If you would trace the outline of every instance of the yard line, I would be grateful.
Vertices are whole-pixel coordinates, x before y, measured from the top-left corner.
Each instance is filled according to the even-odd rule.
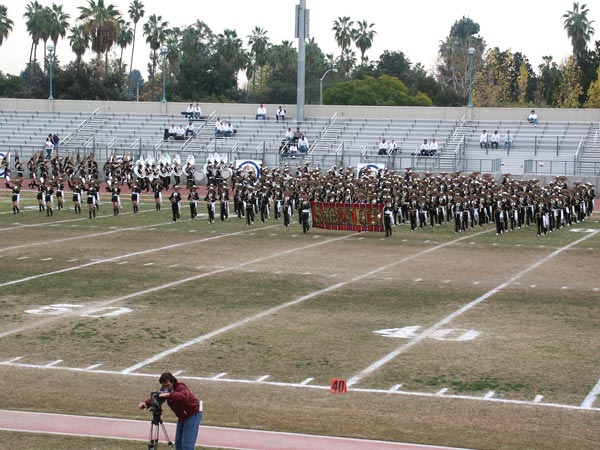
[[[590,392],[585,398],[581,405],[582,408],[592,408],[592,407],[600,393],[600,379]]]
[[[221,378],[227,375],[227,373],[221,373],[217,375],[212,378],[216,380]]]
[[[394,385],[392,388],[391,387],[389,391],[391,392],[395,392],[399,390],[402,386],[402,384],[398,384]]]
[[[542,401],[541,400],[545,397],[542,395],[536,395],[533,401],[534,403],[538,403]]]
[[[315,379],[311,377],[310,377],[308,378],[307,378],[300,383],[301,386],[305,386],[312,382]]]
[[[36,275],[3,283],[0,284],[0,288],[11,285],[18,284],[49,276],[73,271],[108,262],[115,262],[125,258],[143,255],[176,248],[183,246],[191,245],[225,237],[233,236],[249,232],[247,230],[216,236],[208,237],[196,240],[173,244],[161,247],[157,247],[146,250],[125,254],[105,259],[101,259],[77,266],[57,270]],[[271,228],[278,225],[273,225],[265,228]]]
[[[482,397],[487,400],[488,400],[494,397],[495,395],[495,391],[490,391]]]
[[[130,373],[174,353],[212,338],[219,335],[269,316],[282,310],[301,303],[318,296],[338,289],[347,285],[373,276],[378,273],[418,257],[422,256],[466,239],[474,238],[471,235],[449,241],[408,256],[362,274],[345,281],[339,282],[328,287],[317,290],[286,303],[265,310],[195,338],[157,354],[139,363],[125,369],[120,373]],[[356,234],[351,234],[342,237],[280,252],[276,256],[283,256],[296,250],[308,248],[352,236]],[[251,263],[251,262],[234,266],[229,269],[239,268]],[[485,230],[474,235],[476,236],[493,230]],[[267,256],[254,261],[257,262],[267,259]],[[192,278],[201,277],[197,276]]]
[[[564,251],[596,235],[599,231],[593,233],[585,236],[553,252],[529,266],[513,276],[507,281],[490,290],[482,295],[441,320],[396,349],[350,378],[347,382],[347,386],[351,386],[361,381],[365,377],[371,374],[406,351],[427,338],[442,327],[471,309],[499,292],[533,270],[544,264]]]
[[[266,375],[259,377],[256,381],[256,382],[260,382],[264,381],[270,377],[270,375]]]
[[[64,361],[61,359],[59,359],[54,361],[50,363],[49,362],[46,366],[45,364],[45,367],[51,367]]]
[[[444,388],[440,389],[440,390],[436,392],[436,395],[441,396],[445,394],[448,390],[448,388]]]
[[[86,366],[86,370],[90,370],[94,369],[103,365],[102,363],[98,363],[98,364],[91,365],[87,367]]]

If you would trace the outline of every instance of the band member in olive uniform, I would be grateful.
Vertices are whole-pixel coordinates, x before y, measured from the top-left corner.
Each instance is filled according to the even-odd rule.
[[[270,200],[268,191],[267,187],[263,187],[263,190],[259,194],[259,199],[261,218],[261,222],[264,223],[268,219],[269,215],[269,210]]]
[[[153,183],[152,189],[153,191],[155,202],[156,211],[160,211],[162,198],[161,192],[163,188],[158,179],[155,179]]]
[[[197,208],[198,202],[200,199],[196,186],[192,184],[188,196],[189,203],[190,209],[191,219],[194,219],[197,215]]]
[[[253,192],[253,188],[249,186],[248,189],[245,200],[246,218],[247,225],[250,226],[254,222],[255,212],[254,208],[255,196]]]
[[[385,231],[386,237],[390,237],[392,234],[392,229],[394,218],[395,212],[391,201],[391,197],[388,197],[387,202],[383,210],[384,227]]]
[[[304,197],[300,205],[300,209],[301,221],[303,229],[303,233],[307,233],[310,227],[310,223],[309,222],[310,218],[311,206],[310,202],[307,197]]]
[[[227,183],[223,182],[219,190],[220,213],[220,217],[221,221],[226,221],[229,217],[229,191],[227,187]]]
[[[75,183],[77,184],[71,186],[72,192],[72,200],[74,204],[74,210],[76,214],[81,214],[82,187],[79,183]]]
[[[12,186],[12,194],[11,198],[12,204],[13,214],[17,214],[20,212],[19,205],[20,192],[21,188],[21,184],[20,183],[16,183],[16,184]]]
[[[39,212],[44,211],[44,199],[46,188],[46,186],[42,183],[41,182],[38,186],[38,191],[36,196],[38,203],[38,208]]]
[[[169,200],[171,203],[172,213],[173,217],[173,221],[176,222],[179,218],[180,220],[180,207],[181,195],[179,192],[179,188],[178,186],[174,186],[174,192],[170,195]]]
[[[133,207],[133,212],[136,213],[139,211],[139,200],[141,192],[141,188],[138,182],[134,181],[132,184],[131,191],[131,199]]]
[[[217,200],[215,191],[214,186],[210,185],[208,188],[208,191],[204,199],[205,202],[207,203],[208,221],[210,224],[214,223],[215,215],[215,205]]]
[[[292,199],[288,191],[287,193],[287,190],[284,194],[283,203],[283,209],[284,225],[285,227],[289,227],[292,217],[293,206]]]
[[[87,199],[86,201],[88,206],[89,218],[96,217],[96,194],[97,194],[95,185],[91,183],[90,183],[87,188]]]
[[[496,226],[496,231],[497,231],[496,235],[501,235],[504,231],[504,203],[499,201],[494,212],[494,219]]]
[[[44,194],[44,198],[46,206],[46,210],[47,216],[53,215],[52,203],[52,199],[54,194],[54,190],[52,184],[48,182],[48,185]]]
[[[62,181],[58,181],[56,185],[56,187],[57,209],[60,210],[64,208],[64,185]]]
[[[114,183],[111,189],[111,200],[113,208],[113,215],[116,216],[119,214],[119,210],[120,206],[119,204],[120,198],[119,199],[121,190],[118,184],[119,183]]]

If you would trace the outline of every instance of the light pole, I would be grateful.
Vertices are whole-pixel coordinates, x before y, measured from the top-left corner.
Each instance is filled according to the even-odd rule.
[[[51,42],[47,45],[47,49],[49,53],[49,95],[48,99],[50,100],[54,100],[53,95],[53,70],[54,48],[54,44]]]
[[[162,99],[162,103],[166,103],[166,59],[168,51],[168,47],[165,45],[163,45],[160,50],[161,53],[163,57],[163,82]]]
[[[320,80],[320,89],[319,104],[322,105],[323,103],[323,81],[325,77],[328,73],[332,71],[335,73],[339,72],[337,68],[330,68],[324,73]]]
[[[469,89],[468,108],[472,108],[473,107],[472,98],[472,94],[473,72],[473,59],[475,51],[476,50],[472,47],[468,47],[469,63]]]

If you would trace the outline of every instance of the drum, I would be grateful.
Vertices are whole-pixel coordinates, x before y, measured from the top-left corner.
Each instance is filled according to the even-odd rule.
[[[226,168],[221,169],[220,174],[222,179],[224,180],[228,180],[232,175],[232,171],[231,169],[226,167]]]
[[[194,180],[198,183],[200,183],[206,180],[206,173],[201,169],[194,171]]]

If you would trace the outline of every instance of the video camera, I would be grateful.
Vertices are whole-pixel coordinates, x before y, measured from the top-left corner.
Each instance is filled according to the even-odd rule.
[[[151,405],[146,408],[153,412],[153,418],[152,422],[157,424],[161,422],[162,409],[162,405],[166,399],[159,396],[164,391],[153,391],[150,393]]]

